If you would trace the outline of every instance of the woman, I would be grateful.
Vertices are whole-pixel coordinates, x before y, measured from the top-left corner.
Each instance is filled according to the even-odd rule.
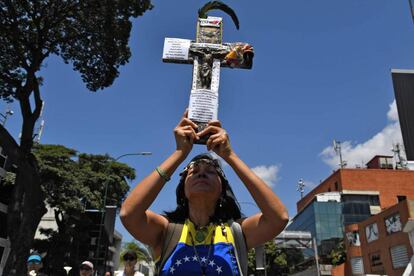
[[[138,276],[143,275],[137,271],[135,271],[135,266],[137,263],[137,257],[138,259],[137,253],[133,250],[128,250],[122,255],[122,259],[124,262],[124,270],[119,272],[114,275],[117,276]]]
[[[141,182],[134,189],[123,203],[120,214],[122,222],[129,232],[138,240],[150,246],[153,250],[156,259],[162,255],[162,250],[169,223],[180,223],[184,224],[178,244],[161,269],[161,275],[241,275],[240,267],[234,264],[234,238],[229,230],[229,221],[234,220],[241,225],[241,229],[248,249],[258,246],[273,238],[284,229],[288,221],[288,215],[286,209],[279,199],[267,185],[257,176],[250,169],[236,154],[231,148],[228,135],[219,121],[211,121],[205,129],[196,134],[197,125],[187,118],[187,110],[174,131],[176,143],[176,149],[166,160]],[[177,209],[172,212],[167,212],[165,217],[148,210],[160,191],[180,164],[184,161],[192,149],[194,141],[205,135],[210,135],[206,143],[207,149],[213,151],[230,165],[244,184],[262,212],[246,218],[241,218],[240,211],[230,187],[218,163],[205,156],[197,157],[184,169],[180,183],[177,188]]]

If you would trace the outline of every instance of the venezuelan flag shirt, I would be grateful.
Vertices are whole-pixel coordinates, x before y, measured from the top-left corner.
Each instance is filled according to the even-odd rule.
[[[210,224],[203,235],[198,234],[193,223],[187,219],[184,223],[180,239],[176,247],[162,269],[161,275],[212,275],[240,275],[235,252],[235,242],[230,227],[227,223],[222,226]]]

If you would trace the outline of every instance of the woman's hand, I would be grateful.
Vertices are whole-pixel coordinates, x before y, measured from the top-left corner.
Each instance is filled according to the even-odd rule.
[[[225,159],[233,152],[230,144],[229,137],[225,129],[222,128],[220,121],[216,120],[214,121],[210,121],[205,129],[198,133],[198,136],[201,137],[204,135],[210,134],[210,136],[206,143],[208,150],[213,150],[216,154]]]
[[[176,147],[177,151],[181,151],[183,154],[184,159],[190,152],[193,146],[194,140],[198,140],[199,138],[195,130],[197,129],[197,125],[189,119],[187,118],[188,114],[188,110],[186,110],[183,115],[179,124],[175,127],[174,132],[176,143]]]

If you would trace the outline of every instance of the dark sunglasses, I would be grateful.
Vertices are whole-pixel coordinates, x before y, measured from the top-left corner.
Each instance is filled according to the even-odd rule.
[[[29,264],[40,264],[41,262],[37,260],[32,260],[27,263]]]
[[[87,271],[91,271],[92,269],[89,267],[85,266],[81,266],[80,269],[81,270]]]
[[[133,261],[137,259],[131,256],[124,256],[123,259],[125,261]]]

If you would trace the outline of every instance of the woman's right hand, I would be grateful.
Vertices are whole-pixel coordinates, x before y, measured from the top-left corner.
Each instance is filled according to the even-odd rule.
[[[183,153],[184,159],[189,154],[193,146],[194,140],[198,140],[199,136],[197,135],[196,130],[198,126],[188,118],[188,109],[184,112],[183,116],[177,126],[175,127],[174,132],[176,143],[176,149],[177,151],[181,151]]]

